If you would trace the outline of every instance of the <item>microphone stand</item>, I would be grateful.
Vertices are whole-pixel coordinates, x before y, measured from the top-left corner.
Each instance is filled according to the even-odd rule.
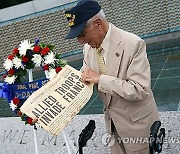
[[[34,131],[33,129],[34,135],[34,142],[35,150],[35,154],[39,154],[38,150],[37,137],[37,128],[34,123]],[[29,82],[33,82],[33,80],[32,69],[28,69],[27,71],[28,71],[29,78]]]

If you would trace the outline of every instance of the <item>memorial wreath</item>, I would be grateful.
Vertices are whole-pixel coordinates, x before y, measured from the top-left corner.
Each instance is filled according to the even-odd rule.
[[[39,88],[50,79],[54,77],[57,73],[61,71],[64,66],[66,65],[66,61],[61,59],[60,54],[55,53],[53,52],[54,46],[50,44],[39,43],[39,39],[35,39],[34,43],[28,40],[23,40],[19,45],[19,47],[14,48],[13,52],[6,58],[3,65],[6,71],[4,75],[3,74],[3,78],[5,82],[6,83],[1,86],[1,96],[4,95],[3,97],[7,99],[8,99],[9,105],[12,111],[16,113],[17,115],[21,117],[22,121],[25,121],[25,124],[29,124],[33,126],[32,119],[26,115],[22,113],[21,114],[20,108],[31,93]],[[36,67],[42,67],[45,73],[46,79],[44,80],[40,80],[31,82],[27,82],[23,83],[21,79],[26,78],[27,71]],[[25,91],[26,96],[22,96]]]

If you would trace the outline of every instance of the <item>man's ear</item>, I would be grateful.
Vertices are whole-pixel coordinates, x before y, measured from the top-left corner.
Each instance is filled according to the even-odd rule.
[[[100,28],[102,24],[102,20],[101,19],[96,17],[93,21],[93,22],[95,26],[95,27]]]

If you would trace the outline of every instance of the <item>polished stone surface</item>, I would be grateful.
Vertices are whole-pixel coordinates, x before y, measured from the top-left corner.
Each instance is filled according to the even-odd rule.
[[[35,153],[34,142],[33,131],[33,127],[25,126],[23,122],[21,122],[19,118],[0,118],[0,144],[1,154],[30,154]],[[96,120],[96,128],[94,133],[91,139],[87,142],[87,146],[83,150],[85,154],[110,154],[109,149],[102,144],[102,137],[105,133],[104,116],[101,114],[97,114],[95,115],[79,115],[75,117],[65,130],[73,144],[74,144],[76,149],[78,149],[78,137],[81,132],[85,127],[91,119]],[[179,154],[180,146],[180,133],[179,124],[180,126],[179,120],[180,112],[173,111],[169,112],[159,112],[162,123],[162,127],[166,128],[166,134],[165,143],[163,146],[163,150],[162,154]],[[37,134],[38,140],[38,148],[39,154],[47,154],[51,153],[56,154],[64,154],[68,153],[67,148],[61,132],[57,137],[48,133],[41,128],[38,128]]]

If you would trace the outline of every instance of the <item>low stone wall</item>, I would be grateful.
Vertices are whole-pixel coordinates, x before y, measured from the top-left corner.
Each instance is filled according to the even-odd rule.
[[[26,125],[26,127],[22,121],[18,118],[0,118],[0,150],[1,148],[0,154],[30,154],[35,153],[34,142],[33,131],[33,127]],[[88,141],[87,146],[83,148],[84,154],[110,154],[109,149],[102,144],[102,137],[105,133],[104,115],[99,114],[94,115],[79,115],[75,117],[65,130],[69,136],[74,145],[77,150],[78,148],[78,141],[79,135],[91,119],[96,120],[96,128],[92,138]],[[179,118],[180,112],[160,112],[160,115],[162,123],[162,127],[166,127],[166,136],[165,143],[163,147],[163,154],[167,154],[171,153],[174,154],[178,154],[180,149],[180,139],[179,122]],[[61,132],[58,136],[53,136],[42,129],[38,127],[37,134],[38,144],[38,148],[39,154],[47,154],[51,153],[56,154],[68,154],[67,149]]]

